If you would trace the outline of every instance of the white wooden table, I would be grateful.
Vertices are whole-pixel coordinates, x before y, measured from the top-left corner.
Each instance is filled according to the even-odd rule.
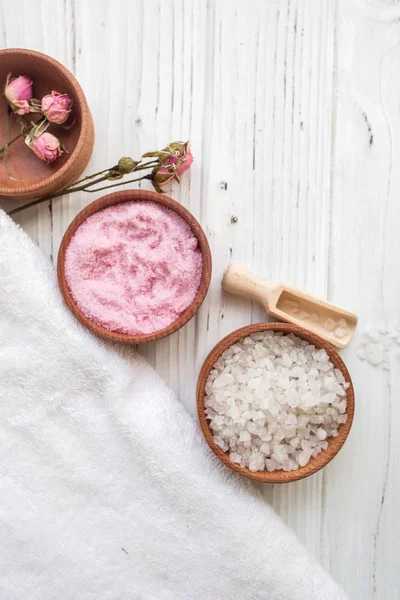
[[[95,122],[96,142],[88,173],[110,165],[126,154],[137,158],[145,151],[156,149],[175,139],[191,139],[196,159],[189,175],[170,194],[190,209],[201,222],[211,243],[214,265],[212,288],[198,316],[178,333],[165,340],[140,349],[194,414],[195,406],[195,381],[205,355],[222,336],[241,326],[267,318],[260,307],[221,293],[220,282],[224,269],[231,259],[242,261],[267,278],[284,279],[342,305],[361,315],[357,338],[343,354],[355,383],[357,407],[354,427],[342,452],[324,471],[303,482],[282,486],[262,486],[263,493],[316,557],[346,589],[353,600],[394,600],[400,598],[399,506],[400,412],[400,359],[394,354],[389,373],[372,367],[356,358],[358,341],[367,324],[400,325],[400,231],[400,2],[393,0],[208,0],[91,0],[21,0],[17,3],[1,0],[0,37],[2,47],[28,47],[48,53],[65,64],[77,76],[87,96]],[[18,221],[50,257],[55,257],[64,231],[77,212],[97,195],[72,195],[19,214]]]

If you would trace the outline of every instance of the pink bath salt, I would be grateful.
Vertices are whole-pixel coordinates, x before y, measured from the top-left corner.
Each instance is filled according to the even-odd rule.
[[[76,231],[65,253],[65,278],[71,293],[78,307],[85,316],[108,330],[129,334],[149,334],[166,328],[193,302],[199,287],[202,274],[202,257],[196,237],[187,223],[176,213],[155,202],[149,201],[133,201],[111,206],[88,217]]]

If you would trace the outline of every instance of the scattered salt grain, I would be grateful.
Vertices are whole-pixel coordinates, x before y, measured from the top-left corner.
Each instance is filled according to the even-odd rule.
[[[392,352],[399,350],[400,342],[400,330],[397,326],[387,327],[382,326],[376,327],[368,326],[361,338],[361,342],[357,354],[358,358],[376,367],[379,367],[385,370],[390,370],[390,359]]]
[[[268,331],[250,335],[227,349],[218,360],[207,381],[205,403],[206,413],[215,441],[229,456],[232,461],[253,471],[296,470],[328,447],[327,438],[338,435],[338,427],[347,421],[346,390],[349,386],[340,370],[335,369],[324,349],[319,349],[296,336]]]

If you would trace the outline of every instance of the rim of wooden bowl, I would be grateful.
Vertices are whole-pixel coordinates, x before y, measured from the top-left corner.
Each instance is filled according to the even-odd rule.
[[[333,347],[327,342],[315,334],[295,325],[276,322],[263,322],[243,327],[231,333],[221,340],[211,351],[207,357],[200,372],[197,385],[197,413],[202,432],[209,446],[216,456],[227,466],[236,472],[246,477],[265,483],[286,483],[302,479],[315,473],[328,464],[337,454],[346,440],[352,425],[355,407],[354,390],[351,378],[347,368],[342,359]],[[214,441],[205,412],[204,400],[205,396],[205,386],[210,372],[218,359],[224,351],[239,340],[251,334],[269,330],[288,334],[292,333],[313,344],[318,348],[325,349],[333,365],[341,371],[346,381],[350,383],[347,393],[347,422],[338,426],[338,437],[327,438],[328,448],[316,457],[311,459],[307,465],[294,471],[254,472],[231,461],[228,456]]]
[[[176,201],[169,197],[155,192],[138,189],[133,189],[111,193],[96,200],[84,208],[73,220],[63,236],[58,255],[57,273],[60,288],[67,306],[79,321],[95,334],[109,341],[120,342],[127,344],[138,344],[158,340],[168,336],[184,326],[195,314],[205,299],[211,281],[212,262],[210,248],[205,234],[199,223],[189,211]],[[78,228],[89,216],[110,206],[129,201],[143,201],[143,200],[157,203],[175,212],[187,223],[198,240],[203,262],[201,281],[196,295],[193,301],[181,314],[176,320],[167,327],[154,333],[137,335],[127,334],[111,331],[99,325],[84,315],[75,303],[67,284],[65,276],[65,253],[72,237]]]
[[[10,198],[16,197],[20,198],[33,197],[57,192],[77,180],[88,164],[94,145],[94,126],[90,110],[84,92],[73,74],[60,62],[46,54],[34,50],[19,48],[0,49],[0,60],[4,62],[9,54],[24,56],[28,55],[59,70],[69,82],[74,91],[75,97],[81,108],[81,129],[78,141],[67,161],[54,173],[42,180],[33,183],[11,188],[0,186],[0,195]]]

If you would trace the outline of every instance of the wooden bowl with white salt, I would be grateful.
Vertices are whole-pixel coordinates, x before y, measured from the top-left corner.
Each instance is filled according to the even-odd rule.
[[[328,464],[337,454],[346,440],[352,425],[355,405],[353,385],[348,371],[341,357],[331,345],[313,333],[295,325],[283,323],[272,323],[268,322],[250,325],[237,330],[228,335],[215,346],[206,359],[200,373],[197,386],[197,409],[200,426],[207,443],[216,456],[227,466],[239,474],[258,481],[268,483],[286,483],[302,479],[315,473]],[[230,453],[215,442],[216,432],[210,428],[210,420],[206,412],[206,386],[214,367],[225,351],[247,337],[262,332],[273,332],[280,333],[284,336],[292,334],[314,346],[316,351],[325,350],[333,367],[341,373],[346,383],[346,398],[347,404],[345,413],[347,417],[347,422],[338,424],[336,437],[326,437],[327,447],[316,456],[310,458],[305,466],[299,466],[294,470],[275,470],[271,472],[266,469],[255,471],[232,460],[229,455]],[[290,440],[283,440],[288,444]]]

